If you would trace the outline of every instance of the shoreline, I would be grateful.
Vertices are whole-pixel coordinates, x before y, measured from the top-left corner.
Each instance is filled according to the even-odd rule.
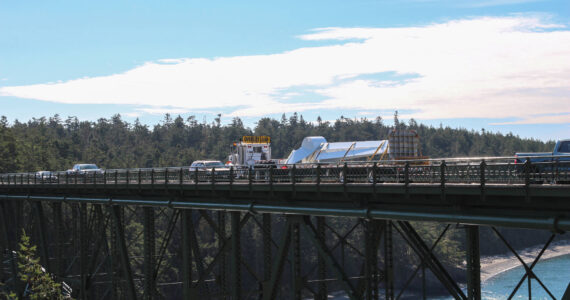
[[[482,283],[502,273],[522,265],[515,255],[510,252],[506,254],[483,257],[481,259],[481,283]],[[544,260],[570,254],[570,241],[559,241],[551,243],[540,258],[539,263]],[[543,246],[532,246],[517,252],[524,261],[530,266],[535,258],[539,253]]]

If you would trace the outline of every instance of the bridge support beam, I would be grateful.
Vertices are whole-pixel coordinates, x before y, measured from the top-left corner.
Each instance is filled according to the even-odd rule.
[[[321,240],[317,237],[319,236],[315,227],[310,221],[309,217],[294,217],[301,223],[304,230],[302,231],[307,239],[316,247],[319,254],[324,260],[326,264],[333,272],[336,276],[339,281],[340,281],[340,285],[346,293],[350,299],[358,299],[358,295],[357,295],[354,287],[348,278],[340,264],[335,260],[332,254],[325,244],[324,240]]]
[[[154,299],[155,295],[156,287],[156,282],[154,277],[155,267],[155,222],[154,209],[151,207],[143,207],[144,214],[144,282],[144,299]]]
[[[231,261],[232,283],[232,300],[237,300],[241,299],[241,246],[240,239],[241,241],[240,232],[240,212],[231,212],[231,229],[232,233],[231,240]]]
[[[384,249],[384,267],[385,289],[385,299],[394,299],[394,284],[393,261],[393,255],[392,232],[392,226],[393,226],[391,221],[384,221],[384,234],[385,238]]]
[[[227,243],[226,230],[226,212],[224,211],[217,212],[218,216],[218,230],[213,229],[218,232],[218,248],[221,253],[219,254],[220,256],[218,264],[218,284],[222,297],[227,297],[227,282],[228,278],[227,269],[227,256],[226,251],[222,250],[225,248],[225,243]]]
[[[65,275],[65,268],[64,245],[63,211],[61,202],[54,202],[52,205],[53,216],[54,220],[54,231],[55,252],[54,250],[55,258],[55,266],[54,271],[59,280],[62,280]]]
[[[467,248],[466,252],[467,256],[467,285],[468,299],[473,300],[481,300],[481,291],[480,268],[480,254],[479,231],[479,226],[473,225],[466,225],[466,232]]]
[[[116,233],[117,242],[118,246],[118,250],[121,260],[122,273],[126,284],[125,288],[128,299],[136,299],[136,292],[133,280],[128,253],[128,249],[127,249],[122,218],[122,211],[120,206],[115,205],[110,207],[111,212]]]
[[[54,272],[50,267],[48,245],[47,241],[46,228],[45,224],[46,224],[42,202],[38,201],[33,202],[34,207],[34,211],[36,222],[36,227],[39,240],[40,253],[41,259],[41,264],[45,267],[48,272]]]
[[[183,291],[183,299],[193,299],[197,297],[197,296],[192,288],[192,256],[191,235],[192,217],[192,210],[182,210],[182,258]]]
[[[368,300],[378,299],[378,259],[377,261],[378,244],[381,234],[377,232],[380,228],[375,220],[363,220],[364,228],[365,259],[364,264],[364,295],[361,297]]]
[[[2,224],[2,231],[4,247],[6,247],[7,253],[10,260],[10,268],[12,280],[12,286],[16,292],[19,299],[23,298],[22,297],[22,289],[18,275],[18,265],[16,259],[16,255],[12,252],[16,251],[17,239],[16,241],[15,237],[20,237],[18,233],[10,229],[14,226],[10,226],[10,222],[9,218],[13,220],[14,215],[10,213],[10,208],[14,208],[10,200],[4,200],[0,202],[0,216]],[[16,230],[20,230],[20,228],[16,226]]]
[[[318,277],[319,281],[318,288],[318,292],[316,300],[326,300],[328,297],[326,279],[326,267],[324,259],[319,255],[317,258]],[[318,216],[320,217],[316,217],[316,225],[318,237],[320,240],[324,241],[326,240],[325,229],[326,222],[324,217]]]
[[[88,299],[87,282],[87,273],[89,264],[88,261],[88,231],[87,208],[87,204],[83,203],[79,205],[79,235],[80,243],[79,247],[80,259],[80,299]]]
[[[423,264],[428,267],[431,271],[438,279],[455,299],[467,299],[467,298],[457,283],[446,270],[441,263],[428,247],[410,223],[406,221],[398,221],[395,223],[399,226],[394,226],[400,234],[422,261]]]
[[[274,264],[271,269],[272,270],[271,277],[270,281],[268,285],[264,287],[263,300],[269,300],[276,299],[277,291],[277,283],[280,281],[284,265],[289,248],[290,242],[291,229],[289,217],[284,227],[284,231],[281,235],[278,251],[277,258],[274,262]]]
[[[303,287],[303,283],[301,273],[301,268],[300,245],[300,228],[298,222],[292,222],[290,226],[291,226],[291,249],[290,253],[291,269],[291,281],[292,285],[291,292],[291,299],[301,300],[301,292]]]
[[[272,237],[271,218],[271,214],[263,214],[262,219],[263,258],[263,278],[262,289],[261,293],[263,294],[266,287],[269,283],[271,279],[271,275],[272,269],[271,270],[272,258]]]

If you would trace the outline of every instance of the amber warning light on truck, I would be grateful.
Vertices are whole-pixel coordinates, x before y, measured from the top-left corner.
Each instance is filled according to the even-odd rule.
[[[270,137],[268,136],[243,136],[242,139],[242,143],[253,144],[261,144],[270,143]]]

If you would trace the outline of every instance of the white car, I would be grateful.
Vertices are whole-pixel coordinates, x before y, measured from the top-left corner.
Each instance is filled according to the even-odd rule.
[[[97,173],[98,174],[102,174],[103,170],[98,167],[97,165],[93,164],[75,164],[72,169],[68,170],[67,171],[68,174],[76,174],[80,175],[93,174]]]
[[[214,173],[215,180],[228,180],[230,168],[224,165],[221,161],[209,160],[200,160],[198,161],[194,161],[189,168],[189,176],[191,180],[195,180],[198,176],[198,181],[207,181],[211,180],[213,171]]]
[[[36,182],[37,181],[38,181],[42,183],[47,182],[57,182],[58,178],[58,177],[54,172],[50,171],[44,171],[39,171],[35,173]]]

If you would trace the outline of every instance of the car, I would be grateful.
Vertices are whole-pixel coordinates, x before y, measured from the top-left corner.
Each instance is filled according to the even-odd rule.
[[[189,176],[191,180],[196,180],[196,177],[200,181],[211,181],[213,174],[215,179],[216,180],[228,180],[229,178],[230,168],[225,165],[220,161],[212,160],[199,160],[193,162],[189,168]],[[211,173],[214,172],[214,174]]]
[[[99,174],[103,174],[103,170],[99,168],[96,164],[75,164],[72,169],[67,170],[67,174],[73,175],[77,174],[78,175]]]
[[[58,180],[58,175],[54,173],[55,172],[42,170],[35,173],[35,176],[36,182],[44,183],[51,182],[57,182]]]

